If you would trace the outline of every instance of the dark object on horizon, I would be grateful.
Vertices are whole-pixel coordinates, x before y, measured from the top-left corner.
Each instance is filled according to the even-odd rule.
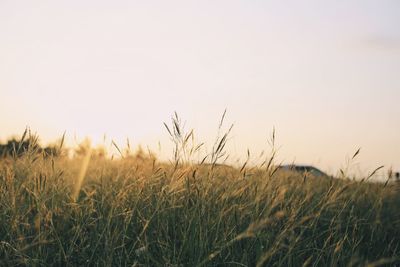
[[[395,178],[397,182],[400,182],[400,172],[396,172],[395,174]]]
[[[320,170],[312,166],[306,165],[297,165],[291,164],[289,165],[283,165],[278,168],[278,169],[286,171],[292,171],[306,175],[308,174],[312,175],[316,177],[328,177],[330,176]]]
[[[6,144],[0,144],[0,157],[7,157],[11,156],[20,157],[25,154],[29,151],[31,151],[35,153],[43,153],[44,156],[57,156],[61,153],[60,152],[57,148],[50,146],[43,148],[38,145],[37,140],[32,140],[18,141],[15,139],[10,139],[12,140],[8,140]]]

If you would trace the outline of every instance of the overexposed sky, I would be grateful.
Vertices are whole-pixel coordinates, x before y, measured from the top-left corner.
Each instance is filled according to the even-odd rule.
[[[227,107],[227,124],[235,123],[230,144],[230,153],[240,156],[249,148],[256,153],[268,148],[267,138],[275,125],[281,160],[314,164],[326,170],[334,171],[345,163],[345,158],[361,146],[360,168],[366,171],[383,164],[400,170],[400,2],[396,0],[320,1],[73,1],[11,1],[1,0],[0,5],[0,137],[3,141],[11,135],[21,133],[27,125],[38,133],[44,141],[54,141],[66,130],[69,136],[90,136],[97,142],[104,134],[122,143],[128,136],[134,143],[153,144],[159,141],[168,143],[168,137],[162,123],[169,120],[174,111],[178,112],[189,127],[196,129],[201,140],[210,141],[216,134],[220,116]]]

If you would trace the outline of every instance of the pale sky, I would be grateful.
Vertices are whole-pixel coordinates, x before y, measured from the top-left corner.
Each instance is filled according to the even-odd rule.
[[[219,119],[226,107],[227,111],[226,124],[235,123],[228,152],[236,156],[243,156],[248,148],[256,155],[263,149],[268,149],[267,140],[272,129],[276,128],[280,159],[286,162],[313,164],[322,169],[334,172],[345,163],[345,159],[361,147],[357,168],[367,172],[381,165],[400,170],[400,1],[371,0],[301,1],[95,1],[10,1],[0,0],[0,139],[4,141],[13,134],[21,134],[27,125],[39,134],[44,142],[56,140],[66,130],[68,136],[89,136],[98,143],[104,133],[122,144],[127,137],[135,144],[155,145],[159,141],[168,148],[168,136],[162,123],[168,122],[174,111],[178,112],[189,128],[195,128],[200,139],[210,143],[216,135]]]

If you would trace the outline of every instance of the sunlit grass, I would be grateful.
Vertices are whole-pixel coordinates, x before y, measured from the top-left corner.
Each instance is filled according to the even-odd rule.
[[[146,156],[141,153],[114,160],[85,153],[72,159],[62,156],[54,157],[27,151],[20,157],[9,157],[1,159],[0,168],[0,264],[4,266],[28,265],[41,266],[54,265],[147,266],[363,266],[368,264],[372,266],[400,264],[400,197],[396,184],[377,184],[344,179],[309,177],[305,178],[300,174],[278,171],[273,161],[275,150],[261,167],[250,167],[245,163],[238,169],[219,164],[226,156],[223,149],[227,140],[224,132],[219,136],[210,155],[199,162],[193,162],[191,158],[200,145],[189,142],[194,132],[183,132],[177,115],[172,126],[166,126],[176,147],[172,162],[160,162],[153,156]]]
[[[90,142],[87,140],[85,143],[85,145],[86,149],[85,154],[82,160],[81,167],[79,174],[75,182],[73,197],[73,198],[75,202],[77,198],[81,189],[83,181],[86,175],[88,166],[91,158],[92,151],[90,146]]]

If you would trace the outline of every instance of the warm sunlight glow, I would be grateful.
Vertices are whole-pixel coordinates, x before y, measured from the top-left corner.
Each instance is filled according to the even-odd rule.
[[[92,152],[91,146],[89,140],[86,140],[85,145],[86,151],[81,163],[80,170],[75,182],[74,187],[73,195],[72,197],[73,201],[76,201],[82,186],[82,184],[86,175],[90,160]]]
[[[169,139],[162,122],[169,122],[174,110],[186,121],[186,127],[196,129],[198,138],[210,143],[216,135],[220,115],[227,108],[226,122],[235,124],[229,142],[230,153],[243,157],[249,147],[255,156],[268,149],[268,137],[274,126],[277,131],[278,154],[282,161],[314,164],[334,173],[358,147],[362,147],[362,153],[355,164],[362,172],[383,165],[400,170],[399,154],[400,150],[400,78],[400,4],[396,1],[346,1],[340,4],[335,1],[312,1],[305,5],[299,1],[293,1],[289,4],[278,1],[220,1],[216,2],[168,1],[56,1],[26,2],[4,1],[0,4],[0,101],[1,142],[13,135],[22,133],[26,126],[37,132],[45,143],[55,141],[66,129],[69,144],[75,144],[89,136],[95,145],[114,140],[123,147],[128,137],[134,145],[142,144],[157,148],[160,141],[164,155],[170,155]]]
[[[267,266],[284,267],[309,266],[400,266],[400,0],[286,0],[221,0],[215,1],[167,0],[60,0],[20,1],[0,0],[0,266]]]

